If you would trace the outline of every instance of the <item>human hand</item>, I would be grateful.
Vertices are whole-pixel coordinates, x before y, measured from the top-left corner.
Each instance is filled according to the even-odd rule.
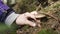
[[[29,20],[28,21],[28,17],[32,18],[32,19],[36,20],[35,15],[27,12],[27,13],[22,14],[17,17],[16,22],[17,25],[29,25],[35,27],[36,25],[36,23]]]

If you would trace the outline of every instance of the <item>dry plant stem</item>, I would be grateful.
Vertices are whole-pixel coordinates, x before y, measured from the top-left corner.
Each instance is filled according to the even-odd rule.
[[[39,5],[36,9],[37,12],[41,7],[41,4],[39,4]]]
[[[41,3],[36,9],[36,10],[38,13],[39,14],[45,14],[43,15],[49,16],[59,22],[51,26],[53,27],[50,28],[55,28],[56,30],[55,26],[58,26],[60,24],[60,20],[56,17],[52,15],[53,14],[56,12],[55,10],[52,14],[51,11],[50,11],[47,13],[42,12],[44,13],[39,12],[42,11],[44,11],[44,8],[41,7]],[[55,9],[53,7],[57,5],[58,4],[60,3],[57,2],[55,3],[47,8],[46,7],[46,11],[49,7]],[[38,10],[41,8],[41,10],[39,11]],[[50,12],[51,14],[49,14]],[[40,23],[36,23],[38,24]],[[40,25],[38,25],[38,26],[39,26]]]
[[[41,7],[41,3],[36,9],[36,11],[40,14],[43,14],[49,16],[53,18],[59,22],[60,22],[60,20],[56,17],[52,15],[53,13],[52,14],[46,13],[43,12],[44,13],[41,13],[39,10],[38,12],[39,8],[43,9],[41,11],[43,10],[44,12],[44,8]],[[52,7],[55,6],[60,3],[58,2],[57,2],[52,5],[48,7],[54,8]],[[47,7],[46,9],[48,9]],[[55,13],[55,12],[54,11],[54,13]]]
[[[48,16],[49,16],[60,22],[60,20],[56,17],[52,15],[44,13],[40,13]]]
[[[31,4],[32,5],[33,5],[38,1],[36,1]]]

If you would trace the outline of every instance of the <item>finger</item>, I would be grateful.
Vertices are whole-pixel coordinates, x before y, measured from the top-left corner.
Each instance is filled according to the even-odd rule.
[[[37,11],[32,11],[31,14],[36,15],[38,14]]]
[[[27,20],[26,24],[27,24],[34,27],[36,26],[36,23],[32,22]]]
[[[35,20],[36,22],[36,20],[35,16],[31,14],[29,17]]]
[[[36,20],[35,15],[34,15],[30,13],[25,13],[24,15],[27,17],[29,17],[35,20]]]
[[[41,25],[41,21],[39,19],[37,20],[36,20],[38,28],[39,27],[41,27],[40,23]]]

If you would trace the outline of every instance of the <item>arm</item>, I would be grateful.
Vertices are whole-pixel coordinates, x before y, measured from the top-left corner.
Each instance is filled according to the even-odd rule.
[[[10,8],[2,2],[1,1],[1,0],[0,1],[0,22],[5,22],[5,25],[6,23],[9,27],[15,20],[16,22],[16,24],[19,25],[25,25],[36,26],[35,22],[33,22],[27,19],[29,17],[35,20],[36,20],[34,15],[30,13],[28,13],[20,14],[20,15],[15,13],[13,9]],[[22,21],[22,19],[23,19],[23,20]]]
[[[13,9],[12,9],[6,5],[0,0],[0,20],[1,22],[5,22],[5,24],[10,25],[12,24],[19,14],[16,14]]]

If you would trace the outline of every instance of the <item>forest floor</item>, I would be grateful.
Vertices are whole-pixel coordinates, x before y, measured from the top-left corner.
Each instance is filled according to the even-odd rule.
[[[8,28],[5,30],[6,31],[0,32],[0,34],[60,34],[60,0],[45,0],[40,2],[39,4],[38,1],[35,4],[31,2],[30,4],[29,2],[25,0],[27,4],[24,3],[23,2],[21,3],[20,6],[19,3],[18,4],[16,4],[16,6],[13,7],[14,10],[18,13],[25,13],[25,12],[28,12],[28,11],[31,12],[31,11],[35,11],[35,10],[39,11],[41,13],[41,12],[44,12],[42,14],[46,15],[45,17],[39,18],[40,21],[42,21],[40,22],[41,27],[30,27],[30,26],[27,26],[28,25],[20,26],[18,27],[16,25],[14,25],[15,27],[12,26],[12,28]],[[40,8],[38,8],[39,6],[38,5],[41,4],[41,7]],[[4,28],[2,25],[1,27],[3,27]],[[19,12],[22,11],[22,12]],[[30,0],[29,0],[30,1]],[[28,2],[28,3],[27,3]],[[19,6],[18,6],[19,5]],[[38,7],[37,7],[38,6]],[[38,9],[38,10],[37,9]],[[52,16],[51,16],[52,15]],[[23,19],[22,19],[23,20]],[[6,27],[5,28],[6,28]],[[2,28],[1,28],[2,29]]]
[[[59,21],[58,21],[53,18],[50,18],[44,17],[40,19],[41,21],[41,25],[40,23],[41,27],[35,27],[25,26],[21,27],[17,30],[17,34],[60,34],[60,25]],[[60,18],[60,11],[59,11],[52,16],[54,16],[58,18],[59,20]]]
[[[60,22],[59,21],[60,21],[60,8],[58,6],[60,6],[60,5],[58,5],[53,3],[53,4],[51,4],[53,7],[50,8],[51,10],[48,9],[47,8],[48,12],[51,11],[51,13],[53,13],[53,14],[51,14],[52,16],[46,16],[46,17],[44,17],[39,20],[42,22],[40,23],[41,27],[30,27],[30,26],[23,26],[23,27],[21,27],[17,30],[17,34],[60,34]],[[41,11],[45,11],[43,10],[45,8],[41,9]],[[54,6],[53,5],[57,5],[57,6],[55,6],[55,8],[53,8]],[[57,19],[54,19],[55,16]],[[55,13],[52,12],[56,11]],[[50,14],[49,12],[48,14]],[[53,18],[52,16],[54,16]],[[58,2],[58,1],[57,1]],[[59,2],[60,2],[60,1]],[[56,2],[55,2],[56,3]],[[60,3],[59,3],[60,4]],[[49,8],[49,7],[48,7]],[[51,8],[52,8],[52,9]],[[47,13],[47,12],[46,12]]]
[[[44,8],[41,9],[40,11],[45,11],[46,10],[47,11],[49,12],[49,11],[52,11],[50,13],[48,13],[49,14],[49,16],[44,17],[39,20],[42,22],[40,23],[41,27],[30,27],[30,26],[24,26],[19,28],[19,29],[17,30],[17,34],[60,34],[60,9],[59,6],[60,6],[60,3],[59,3],[60,1],[53,2],[50,6],[45,6],[49,8],[46,8],[45,10],[43,10]],[[47,13],[46,11],[45,13]],[[51,7],[51,6],[53,6]],[[53,15],[51,16],[51,15]],[[56,17],[54,18],[54,17]],[[59,5],[58,5],[59,4]],[[54,5],[55,5],[55,6]],[[43,6],[42,7],[43,7]],[[52,13],[52,14],[51,13]],[[50,14],[51,14],[51,15]],[[53,16],[53,17],[52,17]],[[56,18],[56,19],[55,18]]]

